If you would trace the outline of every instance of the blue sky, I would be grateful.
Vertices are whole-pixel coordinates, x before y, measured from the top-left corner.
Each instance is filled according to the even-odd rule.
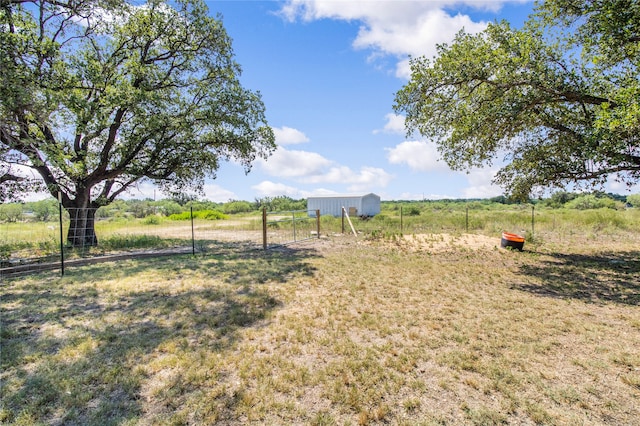
[[[289,0],[285,1],[207,1],[211,14],[221,14],[224,25],[232,39],[237,62],[243,67],[242,83],[246,88],[261,91],[269,124],[276,133],[278,149],[267,161],[256,161],[250,173],[246,175],[242,167],[232,162],[223,164],[215,180],[207,181],[204,198],[221,202],[233,199],[251,200],[267,196],[285,195],[295,198],[336,193],[377,193],[385,200],[460,198],[484,198],[500,195],[503,191],[490,183],[496,168],[473,170],[469,173],[451,171],[440,161],[433,142],[415,137],[405,138],[403,118],[393,114],[394,95],[409,80],[408,56],[434,56],[436,44],[447,42],[463,27],[469,32],[481,31],[489,21],[505,19],[518,28],[532,11],[533,1],[462,0],[415,1],[368,0],[362,1]],[[153,187],[142,183],[130,196],[140,198],[153,196]]]

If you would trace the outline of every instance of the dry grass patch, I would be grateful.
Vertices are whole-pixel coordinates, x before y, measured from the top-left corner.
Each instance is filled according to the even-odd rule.
[[[207,257],[164,259],[95,266],[75,270],[62,280],[50,274],[3,283],[2,312],[2,422],[9,424],[248,424],[596,424],[634,424],[640,416],[640,282],[640,249],[625,245],[612,252],[598,244],[581,243],[574,251],[537,250],[520,253],[489,247],[470,248],[448,241],[446,250],[414,249],[409,245],[358,241],[344,236],[280,251],[241,253],[226,252]]]

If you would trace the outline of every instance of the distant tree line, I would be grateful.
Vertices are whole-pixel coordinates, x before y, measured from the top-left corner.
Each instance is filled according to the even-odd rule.
[[[198,200],[188,196],[182,196],[174,198],[158,200],[144,199],[117,200],[110,204],[99,208],[95,215],[99,219],[137,219],[158,216],[168,217],[191,211],[218,211],[225,214],[257,213],[265,208],[269,211],[281,211],[306,210],[306,199],[295,199],[285,196],[256,198],[253,202],[241,200],[232,200],[222,203],[205,200]],[[560,191],[552,194],[549,198],[528,200],[530,204],[543,208],[557,209],[562,208],[583,210],[604,208],[621,209],[628,207],[640,208],[640,194],[622,195],[602,192],[578,193]],[[481,210],[498,209],[505,205],[517,204],[513,200],[503,196],[486,199],[464,199],[407,201],[385,201],[381,202],[383,210],[399,212],[401,208],[405,216],[418,216],[424,210],[439,210],[443,211],[464,209]],[[58,221],[59,210],[57,201],[52,199],[33,202],[0,204],[0,222],[15,222],[28,220],[39,221]]]
[[[623,209],[629,207],[640,208],[640,194],[622,195],[597,191],[588,193],[578,193],[562,191],[554,192],[549,198],[531,199],[523,205],[534,205],[542,208],[557,209],[562,208],[583,210],[604,208],[617,209]],[[423,200],[383,201],[381,204],[382,210],[398,212],[401,208],[404,216],[419,216],[422,211],[448,211],[465,209],[476,210],[483,210],[500,209],[501,206],[523,204],[512,198],[502,195],[486,199],[459,199]]]
[[[218,211],[225,214],[231,214],[250,213],[260,211],[264,208],[270,211],[306,210],[306,199],[294,199],[284,196],[257,198],[252,202],[240,200],[230,200],[224,203],[220,203],[206,200],[199,200],[189,195],[179,195],[175,197],[161,200],[144,199],[116,200],[110,204],[99,208],[96,213],[96,219],[110,219],[145,218],[151,216],[162,216],[167,217],[191,211]],[[28,220],[45,221],[59,220],[59,209],[57,200],[52,198],[34,202],[0,204],[0,221],[13,222]]]

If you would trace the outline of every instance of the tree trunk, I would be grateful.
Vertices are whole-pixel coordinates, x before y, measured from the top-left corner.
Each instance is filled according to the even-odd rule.
[[[73,247],[86,247],[97,246],[98,242],[95,232],[95,218],[96,208],[66,208],[70,216],[70,224],[67,237],[67,242]]]

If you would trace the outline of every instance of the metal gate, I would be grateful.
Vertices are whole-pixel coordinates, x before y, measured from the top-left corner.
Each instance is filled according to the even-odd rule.
[[[272,212],[267,212],[265,207],[263,210],[263,248],[266,249],[271,247],[278,246],[320,237],[320,217],[319,210],[303,210]]]

